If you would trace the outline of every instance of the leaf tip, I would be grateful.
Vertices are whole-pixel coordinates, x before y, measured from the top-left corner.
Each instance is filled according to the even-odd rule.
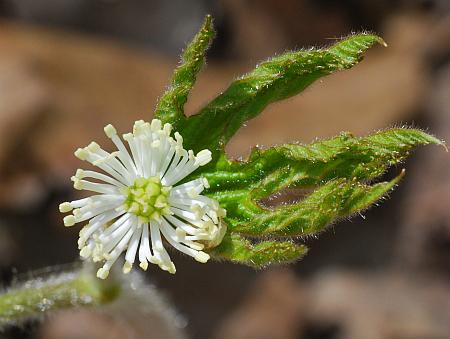
[[[365,35],[370,38],[370,39],[373,43],[377,43],[383,46],[384,47],[388,47],[388,45],[384,39],[375,33],[368,31],[367,32],[363,32],[362,35]]]
[[[383,46],[386,47],[389,45],[384,41],[384,39],[377,34],[373,32],[369,31],[364,31],[359,34],[355,34],[355,36],[361,35],[366,37],[374,43],[378,43]]]
[[[440,139],[435,136],[428,133],[424,131],[420,131],[423,133],[427,135],[430,144],[434,144],[440,146],[442,146],[446,152],[449,152],[449,150],[445,141]]]
[[[379,38],[378,41],[383,47],[388,47],[388,45],[381,37],[377,37]]]
[[[398,186],[399,182],[405,177],[406,173],[406,169],[404,168],[402,168],[399,174],[393,179],[389,182],[387,182],[388,186],[390,187],[386,192],[386,193]]]
[[[406,170],[407,169],[403,168],[398,176],[397,175],[396,181],[397,183],[404,177],[406,173]]]
[[[213,18],[211,14],[207,14],[204,19],[203,25],[202,25],[204,30],[211,31],[213,30]]]

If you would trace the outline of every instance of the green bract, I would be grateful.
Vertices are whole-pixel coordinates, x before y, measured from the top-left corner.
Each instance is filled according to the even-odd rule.
[[[226,156],[224,149],[227,142],[245,122],[257,116],[270,103],[296,95],[316,80],[333,72],[353,67],[361,60],[365,51],[376,43],[385,44],[380,37],[366,33],[353,35],[338,42],[329,48],[285,53],[260,64],[251,72],[234,81],[227,89],[193,116],[187,118],[182,110],[188,95],[205,60],[205,53],[214,34],[211,17],[207,16],[202,28],[184,52],[179,66],[175,71],[170,88],[161,98],[156,109],[155,117],[171,124],[182,134],[186,148],[198,151],[207,148],[212,151],[213,159],[210,164],[197,170],[187,180],[202,176],[206,178],[211,186],[205,194],[217,200],[228,213],[224,219],[228,227],[223,241],[209,252],[215,259],[225,259],[258,267],[273,263],[293,261],[306,253],[307,248],[294,240],[306,235],[318,233],[334,220],[351,215],[368,207],[381,198],[398,183],[404,171],[391,181],[372,184],[373,180],[383,174],[388,167],[400,163],[418,145],[443,143],[439,140],[419,130],[404,128],[389,129],[366,137],[356,137],[346,132],[335,138],[306,145],[292,144],[278,146],[262,150],[255,148],[246,161],[233,161]],[[261,202],[275,193],[292,188],[307,189],[310,193],[299,202],[270,208]]]

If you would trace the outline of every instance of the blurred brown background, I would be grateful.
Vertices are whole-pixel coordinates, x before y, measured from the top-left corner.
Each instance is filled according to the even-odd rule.
[[[200,77],[186,109],[191,114],[225,88],[233,78],[250,69],[259,61],[286,50],[332,43],[334,39],[355,31],[370,30],[379,33],[389,44],[388,48],[377,47],[369,51],[365,60],[354,69],[327,77],[296,97],[271,106],[237,135],[227,148],[233,156],[245,156],[253,144],[267,145],[296,140],[304,142],[335,135],[344,130],[360,135],[391,126],[407,124],[425,129],[445,140],[450,140],[450,1],[326,0],[169,0],[0,0],[0,283],[8,287],[16,273],[51,265],[69,263],[77,259],[76,229],[64,229],[56,206],[74,196],[69,177],[82,164],[72,155],[75,149],[94,140],[107,146],[102,127],[111,122],[122,132],[128,131],[135,119],[151,119],[156,100],[167,84],[181,50],[197,30],[205,14],[214,14],[217,36],[208,56],[207,68]],[[305,239],[312,249],[305,259],[292,266],[261,271],[224,263],[198,264],[173,252],[178,271],[174,277],[152,267],[145,275],[175,305],[180,318],[178,323],[189,338],[316,339],[433,339],[450,338],[450,156],[437,146],[418,150],[406,163],[407,175],[400,187],[377,207],[331,227],[317,239]],[[145,330],[145,320],[128,325],[105,316],[80,313],[59,314],[42,324],[30,322],[18,328],[7,329],[0,338],[166,338],[156,329]],[[394,168],[385,178],[394,176],[402,168]]]

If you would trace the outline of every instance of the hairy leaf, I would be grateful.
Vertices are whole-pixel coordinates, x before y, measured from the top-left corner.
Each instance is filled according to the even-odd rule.
[[[307,250],[306,246],[289,241],[263,241],[259,243],[253,244],[248,240],[236,234],[227,234],[220,245],[212,250],[211,253],[215,259],[222,259],[229,260],[233,262],[255,267],[261,267],[273,264],[287,263],[297,260],[306,254]]]
[[[230,161],[223,157],[213,167],[202,169],[196,173],[207,178],[211,186],[210,193],[217,191],[244,189],[251,190],[252,198],[260,199],[284,188],[301,187],[310,187],[319,183],[336,178],[356,179],[362,181],[370,180],[384,173],[388,167],[399,163],[406,158],[411,150],[420,145],[433,144],[443,144],[440,140],[419,130],[394,128],[376,133],[365,137],[356,137],[348,133],[343,133],[339,136],[331,139],[315,142],[308,145],[296,144],[290,144],[272,147],[265,150],[254,149],[247,161]]]
[[[246,161],[231,161],[224,152],[224,146],[242,125],[262,112],[269,104],[298,94],[317,79],[335,72],[353,67],[361,60],[366,50],[377,43],[384,44],[382,38],[369,34],[355,34],[327,48],[306,50],[285,53],[260,64],[252,71],[236,80],[223,92],[192,117],[186,118],[183,109],[187,97],[204,62],[205,54],[213,34],[211,18],[207,17],[201,30],[185,50],[181,64],[175,72],[171,86],[161,99],[156,109],[156,117],[171,124],[183,135],[185,148],[197,151],[207,148],[213,152],[213,161],[195,171],[186,181],[202,176],[208,179],[210,187],[205,193],[218,201],[227,212],[224,221],[228,227],[223,242],[217,247],[209,250],[211,256],[258,267],[272,263],[292,261],[306,253],[306,247],[292,242],[294,238],[318,233],[331,223],[367,208],[384,196],[394,187],[403,175],[403,170],[399,176],[388,182],[372,183],[389,168],[403,161],[414,147],[431,143],[442,144],[439,140],[419,130],[397,128],[384,131],[365,137],[355,137],[348,132],[328,140],[315,142],[309,145],[291,144],[272,147],[264,150],[254,149]],[[268,207],[267,200],[286,189],[301,189],[310,192],[291,204]]]
[[[380,183],[372,186],[363,184],[356,181],[351,181],[343,179],[337,179],[320,186],[311,194],[303,200],[295,204],[283,206],[283,205],[273,210],[258,208],[252,208],[253,217],[249,219],[245,218],[238,220],[233,220],[235,226],[231,225],[233,231],[251,235],[264,235],[266,234],[278,236],[302,236],[316,233],[321,231],[329,224],[339,218],[349,216],[356,212],[366,208],[377,201],[387,193],[398,182],[402,175],[401,175],[389,182]]]
[[[180,124],[187,147],[197,151],[204,148],[212,149],[217,159],[220,151],[228,141],[242,125],[246,121],[255,117],[270,103],[290,97],[299,93],[316,80],[333,72],[349,68],[358,63],[366,50],[376,43],[384,43],[378,36],[367,34],[358,34],[347,38],[326,49],[315,49],[304,51],[288,52],[260,64],[251,72],[243,76],[231,84],[226,91],[208,104],[197,114]]]
[[[306,145],[295,144],[278,146],[263,150],[254,150],[247,161],[239,162],[230,161],[223,157],[214,166],[199,174],[207,178],[211,186],[207,194],[217,200],[227,211],[226,221],[230,232],[238,232],[244,235],[299,236],[317,233],[336,220],[353,214],[368,207],[386,194],[397,183],[401,176],[391,181],[371,185],[370,181],[384,173],[388,167],[400,163],[414,147],[430,143],[441,144],[439,140],[421,131],[412,129],[392,129],[364,137],[355,137],[349,134],[343,134],[335,138]],[[287,188],[296,188],[309,189],[311,193],[295,204],[278,206],[272,210],[262,205],[261,200],[269,197],[273,194]]]
[[[179,123],[185,120],[184,110],[184,106],[187,100],[188,95],[196,80],[197,75],[201,69],[205,62],[205,54],[214,36],[212,17],[209,15],[206,17],[202,27],[190,44],[186,47],[181,58],[181,63],[177,68],[174,73],[170,87],[163,95],[158,102],[155,113],[155,118],[159,119],[164,123],[171,123],[176,130],[179,130]]]

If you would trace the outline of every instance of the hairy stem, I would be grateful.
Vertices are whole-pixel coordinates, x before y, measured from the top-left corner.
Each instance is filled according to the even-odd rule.
[[[120,288],[119,284],[113,281],[102,281],[96,278],[94,274],[89,270],[84,269],[76,272],[66,272],[54,275],[45,279],[39,278],[30,280],[12,288],[0,295],[0,327],[8,325],[13,325],[27,318],[32,318],[39,317],[50,311],[58,310],[83,306],[96,306],[108,303],[116,299],[120,293]]]

